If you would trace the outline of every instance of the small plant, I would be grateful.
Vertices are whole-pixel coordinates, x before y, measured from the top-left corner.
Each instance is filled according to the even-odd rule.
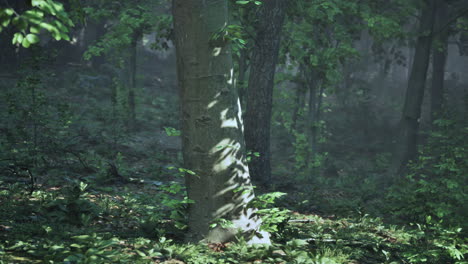
[[[72,184],[64,189],[64,199],[55,199],[51,200],[47,203],[44,203],[41,209],[46,217],[55,221],[73,223],[73,224],[86,226],[90,224],[93,218],[97,217],[97,209],[95,205],[85,198],[90,194],[86,192],[89,184],[82,182],[73,182]]]
[[[258,210],[256,213],[260,216],[262,220],[262,224],[260,229],[267,232],[271,232],[276,234],[281,235],[285,225],[290,218],[290,211],[286,209],[278,208],[273,206],[276,200],[277,199],[286,195],[286,193],[278,192],[271,192],[273,193],[268,193],[257,196],[250,204],[253,208],[257,208]]]
[[[176,129],[172,127],[164,127],[165,131],[168,136],[179,136],[181,135],[181,131]]]

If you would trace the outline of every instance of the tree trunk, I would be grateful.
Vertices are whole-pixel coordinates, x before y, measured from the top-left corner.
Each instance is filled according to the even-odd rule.
[[[246,99],[247,110],[246,115],[246,126],[245,137],[248,150],[260,153],[260,157],[254,158],[249,165],[252,177],[257,184],[268,185],[271,180],[270,151],[270,128],[272,108],[272,100],[275,70],[279,52],[281,30],[284,20],[287,4],[287,0],[269,0],[262,3],[257,16],[259,20],[256,26],[256,34],[251,62],[250,74]]]
[[[318,102],[318,96],[320,96],[317,89],[319,85],[319,81],[313,71],[304,72],[304,78],[309,89],[308,112],[306,133],[308,138],[309,150],[307,153],[307,161],[313,163],[315,160],[317,152],[316,150],[317,144],[317,116],[318,108],[317,110]],[[308,66],[304,66],[305,69]]]
[[[298,124],[299,118],[302,114],[302,112],[304,108],[305,103],[305,99],[307,92],[307,91],[306,87],[302,84],[297,84],[295,89],[295,102],[293,108],[292,122],[291,129],[295,130],[295,131],[299,129]]]
[[[269,243],[269,234],[258,231],[260,221],[255,215],[255,209],[249,208],[248,204],[254,197],[246,160],[241,108],[237,92],[233,84],[233,68],[230,47],[224,40],[213,40],[211,36],[227,24],[228,13],[226,0],[173,0],[173,11],[178,80],[180,94],[183,153],[185,168],[195,171],[196,175],[186,174],[186,181],[188,197],[195,202],[189,206],[189,231],[186,238],[190,241],[223,242],[235,239],[235,235],[239,235],[239,229],[250,243]],[[214,228],[209,227],[219,219],[231,220],[235,227],[223,227],[219,225]]]
[[[296,78],[295,85],[296,83],[294,101],[295,101],[292,112],[292,122],[291,129],[294,130],[289,132],[297,131],[299,128],[298,122],[304,108],[305,103],[305,99],[307,92],[307,88],[304,81],[302,76],[302,72],[298,72],[298,76]]]
[[[132,39],[130,49],[128,68],[129,75],[128,78],[128,108],[129,106],[128,126],[131,130],[135,128],[136,118],[136,105],[135,100],[136,78],[136,72],[137,62],[136,64],[137,56],[137,45],[140,34],[137,32],[135,32]]]
[[[436,9],[435,31],[440,33],[435,37],[436,45],[433,49],[433,72],[431,92],[431,123],[432,123],[439,118],[442,111],[443,100],[444,96],[444,79],[448,45],[448,28],[446,25],[448,21],[448,4],[443,0],[437,0]]]
[[[239,98],[242,106],[244,102],[245,101],[243,101],[246,88],[246,84],[245,82],[246,78],[246,74],[248,67],[247,61],[248,59],[248,52],[245,48],[240,51],[239,66],[239,72],[237,82],[236,84],[238,88]]]
[[[421,107],[423,99],[432,42],[432,34],[435,10],[434,5],[434,0],[427,0],[427,6],[422,10],[419,34],[416,44],[412,68],[408,83],[403,111],[400,123],[400,134],[397,140],[396,150],[391,170],[391,174],[397,174],[401,175],[405,172],[407,163],[417,157],[417,144],[419,125],[419,121],[421,114]]]

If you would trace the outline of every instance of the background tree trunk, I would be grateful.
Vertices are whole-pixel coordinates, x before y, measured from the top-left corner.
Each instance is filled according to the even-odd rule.
[[[315,163],[318,151],[318,144],[317,140],[319,116],[320,109],[319,102],[321,102],[321,95],[322,91],[321,80],[318,76],[314,70],[310,70],[305,72],[303,77],[309,90],[307,121],[306,135],[308,140],[309,148],[306,159],[309,164],[314,164]],[[310,181],[317,175],[316,167],[312,166],[308,176]],[[304,69],[308,68],[305,65]]]
[[[255,215],[255,210],[246,206],[254,197],[246,159],[241,110],[238,95],[233,83],[233,68],[230,47],[224,40],[213,40],[211,36],[227,24],[227,0],[173,0],[173,8],[177,69],[180,95],[183,154],[185,168],[195,171],[196,175],[187,174],[186,181],[188,197],[195,202],[189,206],[189,231],[187,239],[191,241],[224,242],[234,239],[240,228],[251,243],[269,243],[269,236],[266,232],[258,233],[260,221]],[[218,226],[210,229],[210,225],[221,219],[231,220],[235,228],[225,228]],[[245,189],[249,192],[236,191]]]
[[[444,82],[445,68],[447,56],[448,44],[448,28],[446,25],[448,21],[448,4],[443,0],[437,0],[436,9],[436,16],[434,28],[436,32],[440,32],[435,37],[435,46],[433,49],[433,60],[432,62],[433,66],[431,94],[431,124],[441,115],[444,96]]]
[[[251,62],[246,104],[247,109],[246,116],[246,126],[245,137],[248,150],[260,153],[260,157],[253,158],[249,166],[253,180],[257,183],[265,185],[269,184],[271,180],[270,151],[270,129],[272,106],[272,100],[275,72],[279,51],[281,30],[284,20],[287,4],[287,0],[270,0],[262,3],[257,16],[259,18],[256,28],[256,34]]]
[[[132,39],[129,52],[130,52],[129,56],[128,69],[129,74],[128,78],[128,98],[129,116],[128,125],[129,129],[135,129],[136,117],[136,107],[135,96],[136,84],[137,62],[137,48],[138,40],[142,34],[135,32]]]
[[[400,123],[400,134],[397,140],[395,155],[391,170],[391,174],[403,174],[409,161],[417,157],[417,143],[419,127],[419,120],[421,116],[421,107],[423,99],[431,48],[435,9],[435,4],[434,0],[429,0],[423,9],[421,15],[421,19],[419,33],[416,44],[412,68],[408,83],[402,115]]]

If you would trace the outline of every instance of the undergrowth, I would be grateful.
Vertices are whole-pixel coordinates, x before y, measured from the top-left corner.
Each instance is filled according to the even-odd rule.
[[[19,184],[2,184],[0,195],[0,263],[191,263],[195,264],[242,263],[410,263],[466,263],[463,259],[467,253],[466,238],[462,236],[459,229],[446,229],[430,221],[410,227],[384,225],[381,219],[365,215],[354,218],[328,218],[310,214],[304,214],[275,207],[272,202],[282,195],[277,193],[260,195],[255,204],[264,204],[261,213],[266,220],[263,228],[271,232],[273,241],[271,246],[249,245],[241,239],[237,243],[215,244],[192,244],[183,242],[186,225],[185,210],[188,200],[183,197],[183,187],[178,183],[160,184],[156,182],[135,182],[124,185],[101,186],[90,182],[70,182],[59,187],[43,186],[29,195],[28,190]]]

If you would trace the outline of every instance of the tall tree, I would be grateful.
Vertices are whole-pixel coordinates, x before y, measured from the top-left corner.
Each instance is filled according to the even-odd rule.
[[[233,239],[240,231],[253,243],[269,243],[268,233],[259,232],[260,219],[256,218],[254,209],[248,208],[248,204],[254,197],[250,180],[249,170],[246,161],[243,127],[240,104],[237,92],[233,85],[233,67],[230,46],[223,34],[217,34],[228,22],[227,0],[173,0],[173,8],[174,28],[181,110],[183,153],[185,167],[196,173],[186,175],[188,197],[195,202],[189,206],[189,231],[187,239],[192,241],[225,242]],[[218,225],[214,229],[209,226],[221,218],[232,221],[234,227],[223,227]]]
[[[256,35],[254,39],[254,45],[250,69],[250,75],[246,99],[246,108],[247,106],[245,138],[248,150],[259,153],[260,156],[252,160],[249,166],[253,179],[261,184],[268,184],[271,180],[270,151],[270,128],[272,109],[272,101],[275,71],[278,58],[281,32],[285,16],[287,4],[287,0],[269,0],[263,2],[259,8],[257,16],[259,19],[255,26]]]
[[[432,43],[432,37],[435,14],[435,0],[427,0],[421,12],[421,16],[419,28],[419,35],[416,42],[415,51],[412,68],[409,78],[402,115],[400,122],[400,133],[397,141],[393,163],[390,169],[390,174],[401,174],[405,171],[407,163],[412,160],[417,156],[417,143],[422,102],[423,100]]]

